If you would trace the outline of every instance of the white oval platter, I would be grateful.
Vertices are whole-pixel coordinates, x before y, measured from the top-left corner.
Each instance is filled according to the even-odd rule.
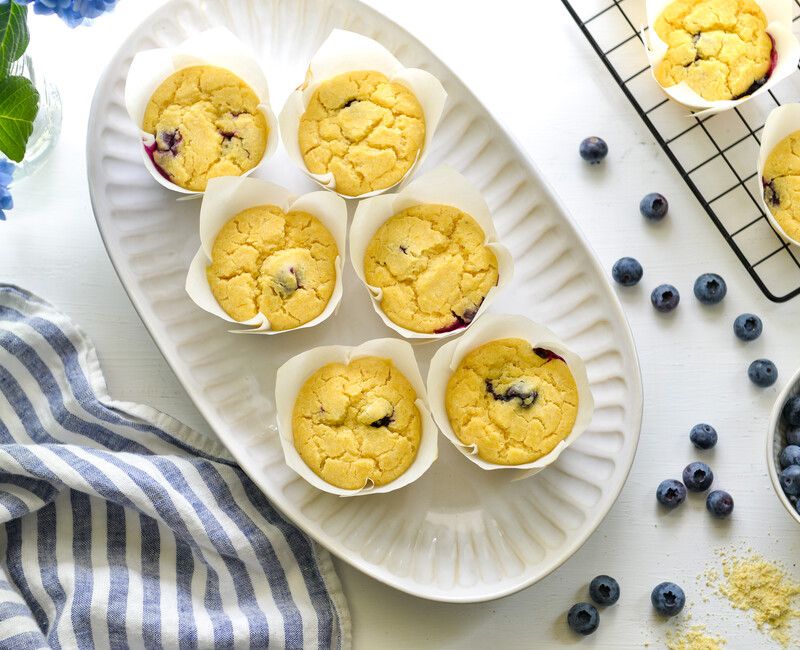
[[[384,16],[355,0],[171,0],[139,26],[120,48],[98,84],[90,116],[87,150],[89,186],[96,219],[111,259],[142,320],[203,416],[250,476],[289,519],[333,553],[378,580],[411,594],[440,601],[470,602],[494,599],[535,583],[570,557],[596,528],[616,500],[633,462],[641,424],[642,390],[636,352],[623,312],[591,251],[532,163],[462,82],[420,42]],[[513,472],[482,470],[465,459],[441,436],[439,459],[420,480],[394,493],[342,499],[316,490],[285,466],[276,428],[273,394],[275,370],[291,356],[316,345],[353,344],[394,334],[376,317],[367,294],[349,267],[346,271],[344,300],[337,314],[322,325],[276,337],[229,335],[228,324],[200,310],[184,292],[185,273],[198,245],[199,200],[181,200],[155,182],[142,164],[137,131],[122,106],[124,83],[132,57],[138,50],[175,45],[194,32],[224,25],[255,49],[263,62],[276,111],[304,77],[307,61],[334,27],[360,32],[385,44],[406,66],[427,69],[441,80],[450,96],[423,172],[445,162],[466,175],[483,192],[493,212],[499,234],[516,259],[516,278],[490,310],[523,314],[546,325],[585,359],[597,408],[590,428],[554,464],[533,478],[512,482]],[[298,194],[314,187],[281,151],[256,174],[288,187]],[[438,343],[416,346],[423,377]]]

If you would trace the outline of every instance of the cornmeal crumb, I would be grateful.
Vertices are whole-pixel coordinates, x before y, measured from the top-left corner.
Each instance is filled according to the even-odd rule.
[[[446,408],[449,420],[457,437],[466,445],[476,444],[479,457],[489,462],[505,465],[516,465],[531,462],[547,454],[572,431],[578,408],[578,396],[576,383],[565,361],[547,350],[533,349],[529,343],[521,339],[499,339],[485,344],[466,354],[449,380],[446,392]]]
[[[795,601],[800,595],[800,585],[789,577],[781,567],[757,554],[752,554],[743,558],[732,557],[722,551],[722,574],[715,577],[713,572],[706,572],[707,578],[712,584],[718,580],[716,586],[718,594],[727,598],[734,608],[750,612],[759,629],[767,633],[771,638],[784,647],[798,645],[791,637],[794,620],[800,617],[800,611],[795,608]]]
[[[773,66],[773,43],[766,31],[767,22],[764,13],[754,0],[677,0],[667,6],[654,25],[657,34],[668,46],[667,52],[654,71],[657,81],[666,88],[685,81],[689,87],[706,99],[712,101],[734,99],[751,94],[768,80]]]
[[[364,260],[365,278],[368,284],[383,289],[381,308],[391,321],[414,332],[433,333],[445,332],[464,327],[472,321],[489,290],[498,283],[498,268],[496,256],[485,244],[485,233],[472,217],[452,206],[425,204],[406,209],[387,220],[376,232],[367,247]]]
[[[207,269],[207,277],[212,293],[225,312],[239,322],[253,318],[260,312],[268,318],[272,329],[278,331],[295,328],[312,320],[322,313],[330,300],[336,283],[335,261],[338,255],[338,248],[332,235],[315,216],[299,211],[285,213],[276,206],[265,205],[247,209],[230,219],[218,233],[212,249],[212,260]]]
[[[222,176],[238,176],[258,165],[265,153],[269,129],[265,117],[259,109],[259,98],[245,82],[229,71],[211,66],[196,66],[182,69],[170,76],[156,89],[146,108],[142,129],[155,137],[155,143],[149,154],[163,175],[175,184],[193,191],[204,191],[210,178]]]
[[[695,625],[678,631],[668,632],[666,645],[669,650],[721,650],[726,643],[725,639],[721,637],[708,635],[703,625]]]
[[[772,214],[788,236],[796,240],[800,239],[800,131],[796,131],[780,141],[776,147],[770,152],[765,165],[762,179],[765,202]]]
[[[412,464],[419,448],[422,428],[420,412],[415,403],[417,396],[412,385],[390,360],[376,357],[361,357],[347,364],[331,363],[316,371],[305,383],[298,394],[294,407],[292,420],[294,444],[304,462],[326,482],[343,489],[361,489],[370,481],[377,486],[388,484],[404,473]]]
[[[425,123],[423,110],[418,100],[409,89],[398,83],[389,81],[383,74],[371,71],[359,71],[346,73],[322,82],[313,95],[300,121],[299,130],[299,145],[308,171],[317,174],[333,173],[338,193],[355,196],[393,186],[403,178],[416,161],[425,141]]]

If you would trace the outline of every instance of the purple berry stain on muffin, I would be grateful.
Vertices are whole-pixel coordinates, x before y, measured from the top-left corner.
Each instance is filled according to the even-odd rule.
[[[434,331],[435,334],[449,333],[461,329],[466,328],[474,319],[480,307],[480,305],[468,308],[461,316],[452,311],[455,320],[445,327]]]
[[[515,382],[509,386],[503,391],[496,391],[492,381],[487,379],[485,382],[486,390],[496,401],[509,402],[515,399],[519,399],[520,406],[523,408],[530,408],[536,401],[538,397],[538,392],[531,387],[528,383],[523,380]]]
[[[776,207],[780,205],[780,197],[776,189],[775,190],[774,179],[768,182],[764,179],[762,179],[762,183],[764,188],[764,196],[765,202],[769,205]]]
[[[566,363],[564,358],[551,350],[544,348],[538,347],[533,349],[534,353],[541,358],[546,359],[547,363],[553,360],[559,360]]]
[[[158,149],[158,145],[155,140],[152,144],[148,145],[144,145],[145,150],[149,158],[159,173],[168,181],[172,182],[172,178],[158,163],[155,159],[154,153]]]

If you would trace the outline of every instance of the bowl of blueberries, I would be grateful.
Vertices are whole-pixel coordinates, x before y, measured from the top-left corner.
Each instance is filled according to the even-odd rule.
[[[800,370],[798,370],[778,397],[771,416],[766,450],[768,471],[774,488],[784,506],[793,518],[800,523]]]

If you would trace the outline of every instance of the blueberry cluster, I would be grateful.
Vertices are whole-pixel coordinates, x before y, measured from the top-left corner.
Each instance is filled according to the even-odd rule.
[[[579,602],[572,606],[568,612],[567,617],[567,624],[573,632],[586,636],[595,632],[599,625],[599,614],[595,605],[587,602]],[[614,605],[620,598],[620,587],[618,582],[613,578],[607,575],[598,575],[591,582],[589,586],[589,594],[592,601],[598,605],[605,606]]]
[[[48,15],[55,14],[71,27],[75,27],[89,20],[93,19],[114,8],[118,0],[13,0],[16,4],[25,5],[33,5],[34,13]],[[10,0],[0,0],[0,4],[7,4]]]
[[[0,158],[0,220],[6,220],[5,211],[13,208],[13,200],[9,188],[11,182],[14,174],[15,166],[12,162],[4,158]]]
[[[661,482],[657,488],[656,493],[657,500],[661,505],[670,510],[678,507],[684,502],[687,496],[687,491],[698,492],[704,492],[710,488],[714,480],[714,473],[706,463],[697,461],[687,465],[682,472],[682,481],[674,479],[668,479]],[[722,490],[714,490],[707,495],[706,502],[706,508],[712,515],[722,518],[729,516],[732,512],[734,507],[733,499],[730,494]],[[708,424],[701,423],[694,426],[690,432],[690,439],[694,446],[703,450],[711,449],[717,444],[718,435],[714,427]],[[800,447],[798,447],[798,459],[800,462]]]
[[[780,482],[784,492],[793,504],[796,510],[800,513],[800,395],[795,395],[787,400],[782,412],[782,417],[787,428],[786,437],[786,445],[779,454],[778,460],[782,470],[780,474]]]
[[[696,298],[701,304],[710,306],[720,304],[727,294],[727,283],[718,273],[704,273],[697,278],[694,284],[693,291]],[[616,283],[624,287],[633,287],[640,282],[644,274],[643,266],[636,258],[625,256],[616,261],[612,268],[612,277]],[[665,283],[652,290],[650,298],[653,309],[665,314],[674,311],[680,303],[681,298],[679,290],[675,286]],[[654,192],[646,194],[641,200],[639,206],[641,215],[650,222],[658,222],[665,218],[669,209],[668,200],[662,194]],[[748,376],[753,383],[760,387],[770,387],[778,380],[778,370],[774,363],[767,359],[758,359],[748,366]],[[736,318],[733,325],[735,335],[741,340],[747,342],[757,339],[763,331],[763,324],[759,317],[750,313],[744,313]],[[606,143],[600,138],[590,137],[581,142],[580,153],[584,159],[592,164],[598,163],[606,157],[608,150]]]

